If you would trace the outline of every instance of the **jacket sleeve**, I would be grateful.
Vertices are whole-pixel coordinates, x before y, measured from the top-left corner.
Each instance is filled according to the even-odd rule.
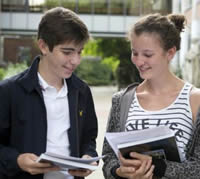
[[[193,135],[191,139],[188,144],[187,150],[187,154],[186,156],[187,160],[181,163],[174,162],[168,161],[166,162],[167,166],[165,173],[165,177],[169,178],[170,179],[180,179],[178,178],[187,179],[194,179],[198,178],[200,171],[200,110],[199,110],[193,132]]]
[[[17,160],[17,158],[19,154],[17,150],[10,146],[10,141],[11,121],[10,123],[11,119],[10,105],[11,107],[10,100],[11,96],[9,88],[10,88],[9,85],[8,81],[2,81],[0,85],[0,173],[7,176],[12,176],[22,170],[18,167]]]
[[[117,178],[112,175],[112,170],[116,168],[116,166],[119,166],[119,161],[117,157],[105,138],[104,137],[103,150],[102,155],[105,155],[105,158],[103,159],[104,163],[103,168],[103,172],[105,179],[112,179]],[[120,92],[114,95],[112,99],[112,105],[109,116],[107,124],[107,132],[119,132],[120,130],[120,121],[119,123],[120,117]]]
[[[87,154],[93,157],[97,156],[96,147],[96,140],[98,131],[98,127],[96,113],[95,111],[93,99],[90,88],[88,86],[85,95],[86,99],[86,120],[84,124],[83,132],[81,138],[83,139],[81,145],[81,155]]]

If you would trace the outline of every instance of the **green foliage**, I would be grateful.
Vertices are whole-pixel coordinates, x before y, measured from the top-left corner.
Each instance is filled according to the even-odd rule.
[[[45,4],[44,2],[45,8],[46,6],[48,10],[49,9],[59,6],[60,6],[73,10],[75,9],[75,4],[77,3],[73,0],[67,0],[69,1],[63,0],[64,1],[60,0],[62,1],[54,0],[45,0]]]
[[[59,4],[58,0],[45,0],[45,3],[44,4],[48,9],[53,8],[59,5]]]
[[[82,53],[82,56],[99,56],[100,53],[98,51],[98,40],[91,39],[93,40],[90,40],[85,44],[84,49]]]
[[[87,82],[90,85],[96,86],[101,85],[107,85],[111,84],[111,80],[112,72],[110,68],[105,64],[102,64],[100,60],[83,60],[76,70],[75,73],[75,74],[83,80]]]
[[[117,66],[116,73],[116,78],[117,84],[119,89],[123,88],[130,84],[134,82],[141,82],[142,80],[139,75],[137,68],[135,66],[131,61],[131,56],[130,43],[123,38],[101,38],[97,40],[98,45],[97,46],[97,51],[101,52],[101,56],[104,58],[111,57],[111,56],[117,59],[119,59],[120,62]]]
[[[96,39],[97,43],[97,50],[100,56],[101,54],[102,58],[113,56],[119,59],[124,59],[128,57],[129,60],[130,58],[130,53],[131,55],[130,48],[130,43],[123,38],[98,38]]]
[[[0,68],[0,79],[1,81],[4,77],[5,72],[4,68]]]
[[[90,40],[85,46],[82,54],[85,58],[90,57],[98,57],[103,58],[105,59],[101,60],[101,64],[108,66],[105,68],[109,68],[111,72],[111,80],[114,82],[116,78],[116,70],[120,62],[116,55],[112,54],[112,56],[106,56],[102,50],[101,45],[103,45],[105,44],[102,44],[102,40],[101,38],[97,38],[97,39]],[[109,45],[112,46],[112,44]]]
[[[5,79],[15,75],[23,71],[27,68],[28,68],[28,66],[26,62],[22,62],[24,63],[20,63],[12,64],[11,63],[6,67],[8,68],[4,69],[3,79]]]
[[[140,77],[139,73],[137,69],[130,60],[121,60],[119,65],[116,71],[116,78],[118,83],[118,87],[119,89],[127,87],[130,84],[136,82],[140,82],[143,80]]]
[[[103,59],[101,63],[107,65],[109,67],[112,72],[113,79],[116,79],[116,70],[120,62],[119,59],[115,58],[117,57],[112,56],[111,57],[107,57]]]
[[[182,71],[180,67],[178,67],[175,72],[175,75],[180,78],[183,79]]]
[[[89,56],[99,56],[103,59],[101,63],[108,66],[107,67],[112,71],[111,80],[113,81],[111,82],[116,81],[119,89],[125,87],[131,83],[136,82],[140,82],[142,81],[139,75],[138,71],[135,66],[131,61],[131,55],[130,44],[126,39],[122,38],[97,38],[94,40],[90,41],[86,44],[82,55],[86,57]]]

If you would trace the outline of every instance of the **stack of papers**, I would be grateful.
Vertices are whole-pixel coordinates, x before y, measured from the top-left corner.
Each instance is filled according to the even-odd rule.
[[[55,165],[60,167],[62,170],[67,169],[84,169],[95,170],[99,167],[96,165],[92,165],[93,162],[96,162],[103,158],[103,156],[90,158],[80,158],[68,156],[63,156],[58,154],[47,152],[42,154],[41,154],[37,161],[35,162],[49,162]]]

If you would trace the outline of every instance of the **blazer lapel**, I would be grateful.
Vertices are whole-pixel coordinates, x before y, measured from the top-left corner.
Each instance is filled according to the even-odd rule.
[[[71,156],[73,156],[80,157],[79,144],[79,135],[78,112],[78,101],[79,91],[75,88],[71,89],[73,88],[70,86],[68,88],[68,95],[69,106],[70,120],[70,129],[68,131],[69,142],[70,144]]]

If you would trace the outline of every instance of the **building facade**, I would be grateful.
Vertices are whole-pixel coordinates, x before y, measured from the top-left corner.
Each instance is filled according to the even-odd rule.
[[[182,76],[189,81],[193,82],[193,76],[194,66],[190,59],[192,54],[191,49],[194,49],[198,47],[200,35],[200,0],[183,0],[185,1],[177,0],[136,0],[19,0],[0,0],[0,61],[9,62],[17,62],[22,57],[26,57],[30,52],[34,57],[37,52],[34,38],[36,37],[38,24],[44,11],[55,6],[61,6],[69,8],[79,14],[81,18],[86,24],[93,37],[124,37],[129,26],[138,20],[142,16],[151,13],[158,12],[162,14],[175,13],[181,13],[186,15],[188,23],[185,31],[182,35],[181,49],[173,61],[172,65],[175,70],[179,70]],[[188,70],[181,70],[186,68]]]
[[[46,10],[56,6],[61,6],[66,7],[74,11],[79,14],[81,19],[85,22],[92,36],[97,37],[124,37],[128,28],[130,24],[132,24],[137,21],[140,16],[151,13],[158,12],[163,14],[167,14],[171,12],[172,8],[171,0],[151,0],[153,1],[145,0],[19,0],[0,0],[1,5],[0,18],[0,27],[1,43],[0,60],[7,62],[17,62],[20,58],[20,56],[26,56],[26,53],[31,52],[32,56],[35,56],[36,51],[34,38],[36,37],[37,33],[38,24],[43,13]]]

